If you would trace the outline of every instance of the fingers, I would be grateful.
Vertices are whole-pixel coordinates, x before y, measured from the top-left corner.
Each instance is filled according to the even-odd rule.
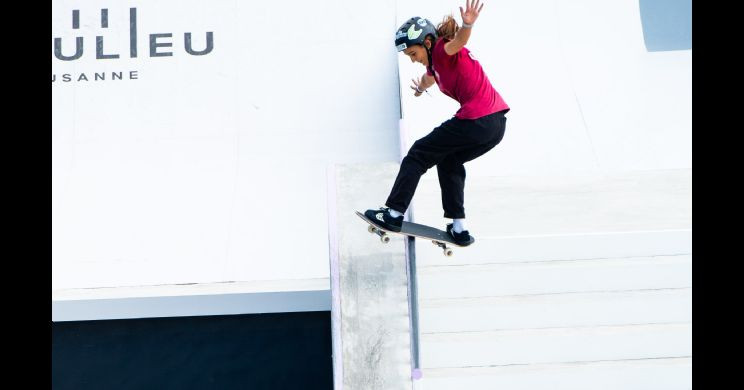
[[[481,3],[480,0],[466,0],[466,7],[464,11],[462,7],[458,7],[460,8],[461,16],[462,16],[466,13],[472,13],[470,12],[477,14],[482,10],[484,3]]]
[[[461,18],[464,18],[464,12],[462,7],[459,7],[460,12],[461,14]]]
[[[480,5],[480,0],[472,0],[471,4],[469,9],[472,11],[479,12],[475,10],[479,9],[478,8],[479,3]]]

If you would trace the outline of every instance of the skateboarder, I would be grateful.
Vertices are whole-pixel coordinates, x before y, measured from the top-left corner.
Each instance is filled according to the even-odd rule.
[[[411,61],[421,63],[426,69],[420,80],[413,80],[414,96],[418,97],[436,82],[442,93],[460,102],[461,107],[454,116],[414,143],[401,163],[398,175],[384,207],[377,210],[366,210],[365,215],[385,229],[400,232],[404,214],[412,199],[420,178],[427,170],[436,165],[441,189],[444,217],[453,219],[453,223],[447,224],[446,230],[458,244],[468,245],[471,240],[469,231],[465,229],[464,194],[465,169],[463,164],[484,154],[500,142],[504,134],[506,117],[509,107],[491,84],[480,64],[465,46],[468,41],[483,5],[479,0],[466,0],[466,9],[459,7],[463,24],[461,28],[452,16],[447,16],[436,28],[428,19],[412,17],[397,30],[395,38],[396,49],[410,57]]]

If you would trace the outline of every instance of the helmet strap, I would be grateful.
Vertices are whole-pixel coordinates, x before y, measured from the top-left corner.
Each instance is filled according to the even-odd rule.
[[[423,45],[427,52],[428,63],[429,65],[428,67],[431,73],[434,74],[432,55],[432,51],[425,45]]]

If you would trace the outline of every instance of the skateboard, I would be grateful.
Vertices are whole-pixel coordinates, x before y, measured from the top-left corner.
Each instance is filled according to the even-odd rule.
[[[431,240],[433,244],[438,246],[443,249],[443,254],[448,257],[453,256],[453,249],[446,244],[461,247],[466,245],[460,245],[454,242],[454,240],[447,232],[428,226],[404,221],[400,232],[389,231],[377,225],[368,218],[362,213],[356,211],[356,214],[366,222],[368,223],[368,233],[377,234],[383,243],[387,243],[391,240],[387,233],[394,233],[414,237]],[[470,243],[475,242],[472,236]]]

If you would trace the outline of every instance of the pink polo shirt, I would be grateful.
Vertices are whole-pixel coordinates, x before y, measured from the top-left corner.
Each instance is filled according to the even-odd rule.
[[[444,46],[447,41],[443,38],[439,38],[435,44],[432,54],[432,61],[435,74],[431,75],[427,67],[427,73],[435,78],[441,92],[459,102],[461,107],[454,116],[460,119],[476,119],[509,108],[498,92],[494,89],[479,63],[465,46],[454,55],[450,56],[445,52]]]

